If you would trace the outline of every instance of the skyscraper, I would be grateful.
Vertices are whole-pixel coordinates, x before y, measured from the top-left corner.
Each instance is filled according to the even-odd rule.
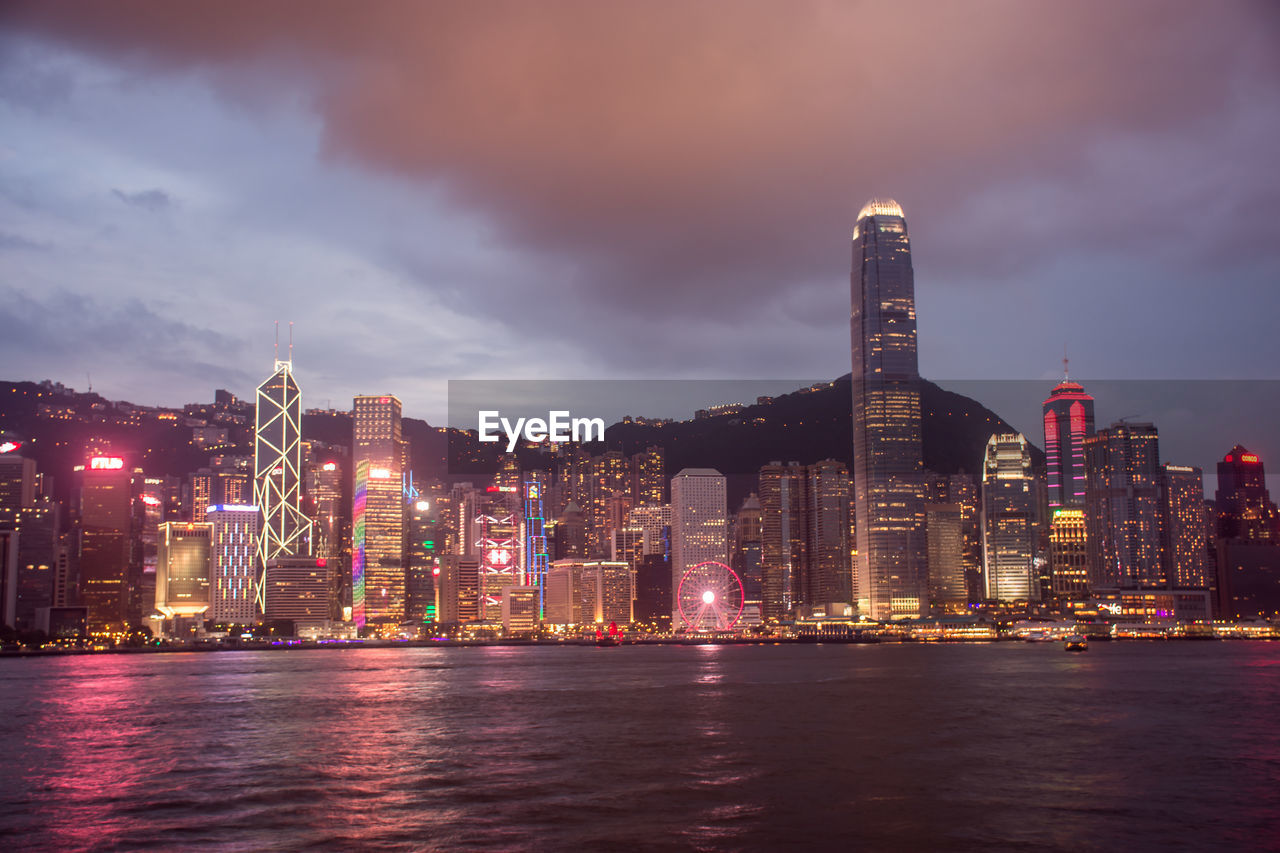
[[[857,547],[857,583],[860,611],[877,619],[920,616],[928,614],[927,559],[922,475],[923,469],[914,279],[909,238],[903,210],[895,201],[872,199],[861,209],[853,235],[853,265],[851,277],[851,328],[854,485]]]
[[[671,480],[671,504],[672,591],[678,589],[679,582],[687,570],[704,561],[716,561],[727,564],[727,502],[725,477],[714,469],[685,468]],[[680,613],[679,605],[672,595],[672,629],[677,632],[686,628]]]
[[[762,617],[766,619],[780,619],[795,607],[801,596],[801,579],[805,563],[806,533],[805,468],[795,463],[784,465],[779,462],[771,462],[759,471],[759,501],[761,520],[761,539]]]
[[[1215,494],[1215,503],[1218,514],[1218,538],[1280,543],[1280,515],[1275,504],[1271,501],[1265,479],[1264,466],[1259,456],[1240,445],[1235,445],[1217,465],[1218,485]]]
[[[1085,497],[1084,452],[1083,444],[1085,437],[1094,434],[1094,401],[1078,383],[1070,381],[1065,372],[1064,358],[1064,379],[1051,390],[1050,397],[1043,403],[1043,419],[1048,491],[1048,505],[1050,510],[1065,506],[1083,506]]]
[[[254,474],[254,502],[262,513],[257,552],[258,570],[264,574],[267,562],[282,557],[304,556],[310,553],[311,523],[302,509],[301,406],[300,391],[291,373],[291,360],[276,359],[274,374],[258,387],[256,395]],[[265,607],[265,576],[258,580],[257,596],[259,609]]]
[[[1051,592],[1055,601],[1060,605],[1065,601],[1087,594],[1089,586],[1089,574],[1087,564],[1086,525],[1084,509],[1077,507],[1060,507],[1052,511],[1049,536]]]
[[[378,623],[399,623],[405,619],[405,527],[406,503],[403,491],[403,475],[407,460],[407,449],[401,433],[401,401],[393,395],[355,397],[353,403],[353,458],[356,469],[353,556],[353,603],[357,591],[362,595],[363,616],[356,620]],[[356,550],[363,555],[363,586],[356,591],[354,580]]]
[[[210,580],[212,561],[212,523],[167,522],[160,525],[158,546],[155,607],[166,619],[183,618],[191,619],[202,616],[210,606]]]
[[[1164,580],[1160,556],[1161,536],[1159,505],[1160,468],[1157,430],[1152,424],[1118,422],[1084,440],[1086,486],[1085,495],[1088,558],[1091,586],[1131,587],[1161,585]]]
[[[212,526],[212,571],[210,604],[207,616],[215,622],[249,625],[254,623],[257,585],[256,547],[259,540],[260,512],[258,506],[221,504],[208,507],[205,518]]]
[[[806,525],[805,567],[800,580],[801,601],[809,607],[839,602],[851,603],[852,581],[849,535],[849,474],[845,465],[835,460],[826,459],[805,467]]]
[[[1037,525],[1035,483],[1029,447],[1022,434],[995,434],[989,439],[984,458],[982,490],[982,526],[984,538],[984,560],[987,598],[1003,601],[1038,600],[1040,591],[1033,578],[1033,559],[1035,554]]]
[[[130,578],[133,525],[132,502],[132,475],[121,456],[91,456],[81,475],[81,486],[75,512],[80,588],[83,601],[88,609],[88,622],[91,630],[109,630],[124,627],[129,620]]]
[[[1207,569],[1206,526],[1205,518],[1203,480],[1201,470],[1196,467],[1165,464],[1161,471],[1160,502],[1163,571],[1169,586],[1177,588],[1207,587],[1211,585]]]

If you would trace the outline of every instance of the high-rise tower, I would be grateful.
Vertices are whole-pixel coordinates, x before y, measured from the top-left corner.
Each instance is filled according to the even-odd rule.
[[[1083,506],[1085,497],[1084,451],[1084,438],[1094,433],[1094,400],[1079,383],[1071,381],[1066,372],[1066,359],[1064,359],[1064,376],[1062,381],[1052,389],[1050,397],[1043,403],[1043,418],[1048,490],[1048,505],[1050,510],[1066,506]]]
[[[1037,531],[1035,481],[1028,444],[1022,434],[995,434],[989,439],[984,456],[982,491],[982,516],[986,593],[986,598],[1003,601],[1023,601],[1039,599],[1040,591],[1033,577],[1033,568]]]
[[[306,556],[310,554],[311,523],[302,510],[301,411],[300,391],[292,373],[291,357],[283,361],[276,358],[274,374],[258,387],[256,395],[254,474],[254,501],[262,515],[257,548],[258,571],[262,572],[257,588],[258,608],[264,608],[265,568],[268,561],[282,557]]]
[[[873,199],[861,209],[853,235],[853,261],[851,279],[851,322],[854,485],[857,547],[857,583],[860,611],[877,619],[928,615],[927,552],[923,488],[923,467],[914,283],[909,237],[903,211],[896,201]]]
[[[355,397],[353,403],[353,460],[356,472],[354,498],[353,529],[353,617],[360,626],[366,622],[399,623],[405,619],[405,540],[407,503],[404,494],[403,478],[407,460],[407,449],[401,433],[401,401],[393,395]]]

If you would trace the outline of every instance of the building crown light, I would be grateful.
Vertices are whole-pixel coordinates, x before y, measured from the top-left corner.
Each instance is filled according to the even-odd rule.
[[[859,220],[869,216],[880,216],[880,215],[901,217],[905,218],[903,208],[894,199],[887,199],[873,198],[864,205],[858,216]]]

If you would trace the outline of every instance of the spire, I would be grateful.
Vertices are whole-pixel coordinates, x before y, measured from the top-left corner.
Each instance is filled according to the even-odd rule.
[[[289,323],[289,332],[288,355],[288,361],[291,365],[292,360],[293,338],[293,328],[294,324],[291,320]]]
[[[1063,366],[1064,374],[1063,381],[1065,382],[1069,381],[1069,368],[1068,370],[1069,361],[1067,354],[1067,347],[1064,341],[1064,349]]]

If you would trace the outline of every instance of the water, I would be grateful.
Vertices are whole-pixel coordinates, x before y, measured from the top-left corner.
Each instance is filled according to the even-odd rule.
[[[1024,850],[1280,849],[1280,643],[1134,643],[1095,644],[1086,654],[1066,655],[1058,644],[704,647],[367,649],[0,659],[0,849],[315,849],[662,850],[667,849]]]

